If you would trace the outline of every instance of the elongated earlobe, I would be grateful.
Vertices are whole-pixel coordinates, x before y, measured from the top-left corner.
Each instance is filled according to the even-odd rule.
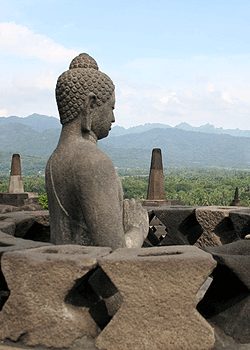
[[[81,119],[81,127],[82,131],[88,132],[91,130],[92,120],[92,114],[91,112],[93,108],[93,106],[96,100],[96,96],[94,93],[90,93],[86,98],[82,112]]]

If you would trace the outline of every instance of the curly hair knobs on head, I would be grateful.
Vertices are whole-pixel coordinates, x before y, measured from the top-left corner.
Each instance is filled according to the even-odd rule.
[[[73,59],[70,65],[70,69],[59,76],[56,87],[56,97],[61,123],[64,124],[78,117],[82,111],[85,99],[91,92],[95,94],[97,98],[96,103],[100,106],[108,100],[114,91],[114,85],[111,79],[104,73],[100,72],[97,64],[95,60],[87,54],[83,53]]]

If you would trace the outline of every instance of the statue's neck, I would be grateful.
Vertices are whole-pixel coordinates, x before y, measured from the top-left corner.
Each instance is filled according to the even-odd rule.
[[[80,120],[76,119],[70,122],[63,125],[60,138],[60,141],[64,141],[74,138],[72,139],[82,138],[89,141],[94,142],[96,145],[98,140],[96,135],[95,134],[92,130],[88,132],[83,132],[81,128],[81,124]]]

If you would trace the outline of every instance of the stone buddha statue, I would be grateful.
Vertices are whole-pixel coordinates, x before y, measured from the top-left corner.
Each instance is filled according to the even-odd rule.
[[[62,129],[58,145],[48,161],[46,169],[46,184],[50,214],[51,242],[55,244],[77,244],[89,246],[108,246],[114,249],[121,247],[140,247],[147,235],[148,225],[148,219],[146,211],[134,200],[124,203],[122,185],[110,158],[96,146],[98,140],[108,136],[112,124],[115,120],[113,111],[115,107],[115,101],[114,84],[107,75],[99,71],[96,61],[87,54],[81,54],[71,61],[69,70],[63,73],[58,79],[56,89],[56,97]]]

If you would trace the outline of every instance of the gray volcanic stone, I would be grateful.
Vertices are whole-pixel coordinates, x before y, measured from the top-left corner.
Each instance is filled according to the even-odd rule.
[[[164,177],[163,171],[162,158],[161,149],[156,148],[152,150],[151,167],[150,166],[149,182],[147,196],[147,200],[166,200],[165,190]]]
[[[233,224],[235,230],[238,237],[243,239],[246,235],[250,234],[250,209],[245,208],[243,209],[244,208],[240,209],[229,212],[229,215]]]
[[[213,247],[206,247],[205,251],[211,253],[217,262],[217,266],[213,273],[213,281],[204,298],[200,303],[198,309],[205,318],[213,325],[213,324],[219,328],[228,336],[234,339],[237,343],[250,344],[250,276],[249,272],[250,262],[250,241],[246,240],[241,240],[223,246]]]
[[[195,210],[195,214],[198,222],[202,228],[203,232],[199,239],[196,241],[195,245],[200,248],[208,246],[217,246],[227,244],[239,239],[235,231],[231,220],[229,214],[233,207],[228,207],[210,206],[208,207],[199,207]],[[234,208],[237,209],[237,207]]]
[[[88,280],[89,285],[90,285],[98,296],[100,296],[101,302],[96,306],[96,312],[100,315],[98,316],[99,322],[104,328],[110,320],[115,314],[121,306],[122,302],[122,298],[120,294],[115,286],[110,279],[99,266],[94,273],[90,277]],[[97,308],[101,306],[102,310]],[[92,312],[92,309],[89,311]]]
[[[105,300],[105,303],[107,310],[109,316],[113,317],[117,312],[120,308],[123,302],[123,299],[120,293],[118,292]]]
[[[7,234],[3,233],[0,232],[0,258],[3,253],[8,252],[19,250],[23,250],[41,247],[46,246],[51,246],[51,244],[49,243],[37,242],[29,240],[18,238],[16,238]]]
[[[10,339],[15,342],[21,337],[23,343],[32,346],[39,345],[56,348],[66,348],[72,345],[76,339],[86,336],[95,337],[98,333],[98,328],[89,313],[89,302],[91,295],[84,293],[85,277],[97,264],[98,259],[110,253],[110,248],[71,246],[64,245],[19,251],[4,254],[2,258],[2,270],[11,293],[0,314],[0,339]],[[79,288],[80,284],[82,293],[79,297],[78,304],[66,296],[72,289]]]
[[[240,201],[238,197],[238,187],[236,187],[234,198],[232,202],[231,201],[230,206],[233,206],[242,207],[242,203]]]
[[[236,342],[233,338],[226,335],[222,330],[217,327],[213,325],[215,332],[215,337],[216,341],[215,342],[215,346],[213,350],[249,350],[250,348],[250,344],[240,344]]]
[[[14,222],[6,221],[0,221],[0,229],[1,231],[13,236],[14,236],[15,232],[15,230],[16,226]]]
[[[9,186],[9,193],[22,193],[24,192],[23,185],[21,169],[21,164],[20,155],[18,154],[13,154],[12,159],[11,170]]]
[[[4,204],[0,204],[0,214],[2,214],[16,211],[17,207],[10,205]]]
[[[30,212],[22,211],[15,212],[2,214],[0,216],[0,230],[1,230],[17,237],[22,237],[22,238],[45,242],[50,242],[50,221],[49,212],[43,210],[41,211],[34,211]]]
[[[1,262],[1,258],[4,253],[19,250],[25,250],[39,247],[44,246],[49,246],[52,244],[47,244],[43,243],[20,239],[21,238],[16,238],[8,234],[4,233],[0,230],[0,262]],[[10,292],[5,279],[2,273],[1,268],[1,264],[0,265],[0,311],[8,299]]]
[[[123,299],[123,303],[110,322],[99,335],[95,344],[99,350],[135,349],[152,350],[201,350],[212,349],[214,345],[214,331],[196,310],[197,301],[196,296],[198,290],[213,270],[216,265],[210,254],[206,254],[196,247],[186,246],[174,247],[162,247],[143,249],[118,249],[108,256],[101,259],[98,263],[118,289]]]
[[[8,238],[11,236],[7,233],[2,232],[4,231],[0,231],[0,239],[4,238]]]
[[[126,247],[125,235],[123,224],[123,192],[121,182],[109,157],[97,147],[97,141],[108,136],[112,124],[115,120],[113,112],[115,103],[114,84],[107,75],[99,71],[98,66],[94,59],[86,54],[81,54],[72,61],[69,70],[63,73],[58,79],[56,89],[56,98],[61,122],[63,126],[58,146],[49,159],[46,169],[46,185],[51,222],[51,242],[55,244],[78,244],[88,246],[106,246],[115,249],[121,247]],[[137,218],[134,219],[133,229],[126,233],[129,241],[133,242],[132,246],[141,246],[141,232],[138,228]]]
[[[17,208],[16,210],[23,210],[22,207],[26,207],[30,209],[33,205],[34,206],[38,208],[42,208],[39,204],[38,194],[33,192],[24,192],[22,193],[0,193],[0,203],[9,206],[9,207],[13,206]]]
[[[201,227],[196,219],[195,214],[196,207],[184,207],[167,207],[159,209],[155,209],[154,213],[159,220],[165,225],[167,233],[166,237],[160,242],[160,245],[193,245],[199,238],[203,232]]]
[[[132,198],[133,199],[125,199],[123,202],[123,224],[125,236],[126,243],[127,247],[132,248],[137,247],[141,247],[148,234],[149,228],[149,220],[148,215],[146,210],[142,207],[140,202]],[[134,232],[137,230],[138,234]]]
[[[18,237],[22,237],[33,224],[34,224],[35,220],[34,216],[29,212],[14,212],[10,213],[2,214],[0,216],[0,220],[4,220],[6,222],[10,222],[15,224],[15,236]]]
[[[3,214],[12,212],[23,211],[44,211],[43,207],[39,204],[32,202],[32,203],[18,207],[13,205],[1,204],[0,205],[0,214]]]

